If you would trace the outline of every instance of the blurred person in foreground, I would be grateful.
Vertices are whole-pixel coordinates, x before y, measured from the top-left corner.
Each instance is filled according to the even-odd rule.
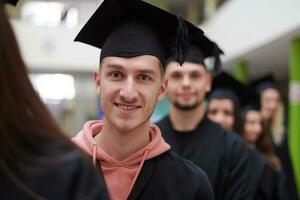
[[[163,99],[165,88],[167,83],[164,79],[164,67],[166,55],[172,54],[171,49],[173,44],[178,47],[177,59],[185,59],[180,52],[185,50],[179,44],[188,29],[192,32],[200,32],[202,31],[179,17],[139,0],[104,0],[100,6],[81,30],[75,40],[86,43],[101,49],[99,70],[93,74],[97,93],[100,97],[104,116],[103,121],[97,120],[86,122],[82,130],[73,140],[77,144],[89,155],[93,158],[94,164],[98,166],[99,172],[105,182],[111,200],[139,199],[160,200],[187,199],[191,200],[202,199],[208,200],[215,199],[207,176],[201,169],[191,162],[182,158],[170,150],[170,146],[164,140],[158,127],[150,123],[150,119],[157,101]]]
[[[101,191],[101,182],[90,161],[76,148],[71,144],[54,120],[32,86],[27,74],[28,72],[23,61],[11,26],[5,12],[4,7],[5,2],[1,0],[0,5],[0,90],[1,97],[0,104],[1,115],[0,120],[0,199],[51,199],[55,200],[105,199],[105,192]],[[12,3],[16,4],[17,0]]]

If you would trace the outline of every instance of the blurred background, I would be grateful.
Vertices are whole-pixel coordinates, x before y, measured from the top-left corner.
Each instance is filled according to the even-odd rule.
[[[93,71],[97,70],[100,51],[84,44],[72,42],[80,29],[101,3],[101,0],[63,0],[51,1],[24,0],[19,2],[17,9],[7,6],[8,11],[24,58],[29,69],[31,79],[36,89],[65,131],[73,135],[79,131],[85,121],[90,119],[103,118],[99,105],[99,100],[96,94],[92,77]],[[288,98],[288,92],[290,57],[293,42],[300,38],[300,0],[294,0],[176,0],[146,0],[150,3],[172,12],[177,12],[196,25],[203,29],[207,36],[218,43],[225,53],[222,58],[224,70],[234,74],[242,80],[247,81],[263,76],[268,73],[272,73],[287,104]],[[168,101],[166,99],[158,104],[151,121],[157,121],[168,112]]]

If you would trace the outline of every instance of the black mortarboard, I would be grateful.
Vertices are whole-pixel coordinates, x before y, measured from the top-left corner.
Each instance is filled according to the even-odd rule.
[[[233,101],[236,109],[238,110],[242,107],[248,104],[253,101],[254,101],[257,96],[256,92],[251,87],[244,84],[239,81],[229,74],[225,72],[221,72],[216,76],[214,77],[212,85],[212,90],[209,94],[207,99],[209,100],[207,101],[214,99],[229,99]]]
[[[215,73],[219,72],[221,68],[221,64],[220,55],[225,53],[219,48],[217,44],[206,37],[205,35],[201,34],[189,34],[189,38],[190,38],[189,42],[189,46],[185,57],[185,61],[188,62],[194,63],[201,64],[205,66],[205,64],[204,60],[207,58],[214,58],[214,62],[213,69]],[[175,59],[171,57],[169,60],[173,60]]]
[[[260,111],[261,108],[259,96],[257,93],[256,95],[252,97],[250,101],[246,103],[248,104],[244,105],[243,104],[242,111],[245,111],[243,112],[252,110],[259,111]]]
[[[256,87],[257,92],[261,94],[264,90],[269,89],[274,89],[278,90],[278,89],[275,84],[274,78],[272,74],[269,74],[253,81],[251,81],[250,85],[254,87],[255,89]]]
[[[152,55],[156,57],[164,64],[166,58],[170,56],[175,56],[177,62],[183,64],[185,53],[189,39],[189,34],[198,35],[202,35],[203,32],[192,24],[184,20],[178,16],[167,12],[140,0],[104,0],[104,1],[84,26],[75,39],[75,41],[79,41],[102,49],[101,53],[100,60],[107,56],[132,57],[142,55]]]

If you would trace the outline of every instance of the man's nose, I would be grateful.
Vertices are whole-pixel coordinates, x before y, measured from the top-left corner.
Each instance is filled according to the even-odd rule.
[[[122,100],[126,102],[133,102],[137,100],[138,94],[136,90],[133,78],[128,78],[125,83],[122,84],[124,84],[121,90],[120,91],[120,95]]]
[[[183,78],[182,83],[183,87],[189,87],[191,83],[189,76],[185,75]]]

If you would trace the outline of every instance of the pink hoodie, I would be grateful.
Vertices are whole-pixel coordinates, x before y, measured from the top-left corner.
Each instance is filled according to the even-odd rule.
[[[157,156],[169,150],[170,146],[165,142],[158,127],[154,125],[150,125],[150,130],[151,142],[144,148],[129,156],[121,161],[117,161],[102,150],[95,142],[94,137],[101,132],[103,125],[103,121],[87,121],[84,126],[81,132],[71,140],[81,148],[88,154],[92,156],[94,165],[95,165],[97,159],[101,160],[101,166],[111,200],[126,200],[136,180],[145,160],[147,160]]]

